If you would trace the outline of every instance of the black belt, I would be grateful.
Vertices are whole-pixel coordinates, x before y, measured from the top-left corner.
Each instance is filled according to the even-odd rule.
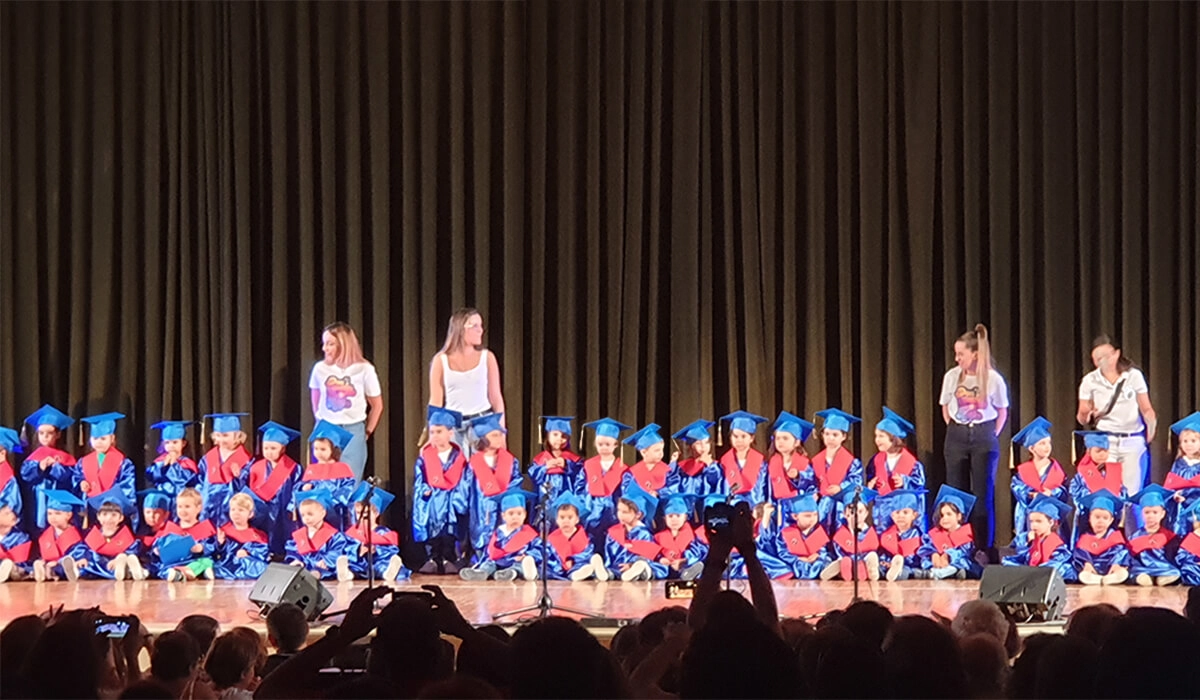
[[[1103,431],[1109,436],[1119,438],[1140,437],[1144,436],[1144,431],[1135,432],[1133,433],[1124,433]]]
[[[475,414],[469,415],[464,415],[462,418],[463,421],[468,421],[472,420],[489,415],[493,414],[495,410],[489,409]]]

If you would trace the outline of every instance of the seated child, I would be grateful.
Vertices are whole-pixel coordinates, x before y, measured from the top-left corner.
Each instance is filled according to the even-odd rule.
[[[1175,557],[1175,562],[1179,569],[1183,583],[1188,586],[1200,586],[1200,501],[1182,514],[1181,518],[1190,526],[1191,530],[1181,541]]]
[[[0,426],[0,507],[7,506],[20,518],[22,513],[23,503],[20,481],[16,478],[16,473],[9,462],[10,454],[19,454],[21,450],[20,438],[17,432],[9,428]]]
[[[1002,558],[1002,564],[1013,566],[1041,566],[1055,568],[1066,582],[1073,582],[1077,579],[1071,561],[1071,551],[1063,539],[1059,531],[1063,523],[1070,517],[1071,507],[1056,499],[1044,495],[1040,495],[1032,501],[1028,510],[1027,534],[1014,540],[1013,545],[1016,550],[1015,554]]]
[[[1180,580],[1181,573],[1173,561],[1175,552],[1180,542],[1175,531],[1166,524],[1167,506],[1171,503],[1172,493],[1168,489],[1152,484],[1141,491],[1131,499],[1140,508],[1143,524],[1129,539],[1129,548],[1132,559],[1129,575],[1141,586],[1170,585]]]
[[[688,520],[690,514],[694,512],[697,495],[676,493],[669,496],[662,500],[662,519],[665,527],[654,535],[654,540],[661,548],[657,562],[666,568],[666,578],[689,581],[698,577],[703,569],[703,562],[707,549],[695,537],[694,531]]]
[[[422,447],[414,467],[414,479],[412,517],[413,540],[422,548],[427,559],[418,571],[427,574],[457,574],[469,539],[467,520],[469,509],[469,480],[463,477],[467,462],[462,447],[452,442],[453,434],[462,424],[461,413],[430,405],[427,410],[428,443]]]
[[[587,506],[583,519],[584,527],[596,550],[603,550],[609,528],[617,522],[616,511],[616,499],[619,495],[626,467],[617,453],[621,431],[631,428],[609,417],[583,424],[582,428],[591,428],[595,430],[594,446],[597,452],[596,456],[586,459],[580,476],[581,482],[574,491],[582,496]]]
[[[815,493],[817,488],[815,473],[803,448],[803,444],[811,434],[815,426],[811,423],[786,411],[781,411],[773,427],[774,431],[768,458],[768,472],[770,483],[770,496],[773,503],[781,503],[804,493]]]
[[[152,429],[160,431],[159,453],[155,459],[146,469],[146,476],[151,488],[168,494],[172,498],[185,488],[199,488],[203,484],[200,469],[196,462],[183,453],[187,445],[186,430],[191,421],[162,421],[153,425]]]
[[[125,416],[119,413],[107,413],[83,418],[82,421],[90,426],[90,445],[94,449],[77,462],[73,475],[75,492],[82,495],[91,508],[89,515],[93,519],[98,515],[94,509],[101,503],[118,503],[127,509],[122,520],[130,523],[135,530],[139,519],[136,511],[135,484],[135,469],[133,463],[117,449],[115,436],[116,422]],[[111,498],[96,498],[106,493],[113,494]]]
[[[600,555],[594,552],[594,548],[586,532],[581,526],[580,515],[586,511],[586,505],[581,497],[568,491],[561,494],[551,504],[551,512],[555,514],[557,527],[547,536],[547,549],[546,574],[548,579],[579,581],[595,578],[607,582],[609,575]]]
[[[74,420],[49,404],[45,404],[24,420],[36,430],[37,448],[26,456],[20,467],[20,477],[32,490],[33,509],[24,509],[28,531],[46,528],[46,490],[74,491],[73,468],[77,461],[73,455],[57,447],[63,432],[73,424]]]
[[[356,486],[356,480],[350,466],[340,461],[341,453],[353,438],[353,434],[337,425],[320,419],[309,437],[312,461],[304,470],[298,489],[302,491],[318,488],[328,489],[331,499],[330,522],[341,530],[347,529],[351,524],[350,498]]]
[[[673,438],[684,443],[687,454],[686,458],[678,462],[677,479],[677,488],[679,492],[705,496],[722,490],[722,474],[720,466],[713,460],[710,430],[715,424],[712,420],[697,420],[673,434]]]
[[[766,501],[753,507],[753,532],[756,544],[756,551],[759,562],[768,576],[773,579],[779,579],[791,576],[791,567],[776,556],[776,541],[780,527],[776,520],[782,520],[782,515],[775,516],[775,505]],[[741,552],[735,549],[730,555],[729,574],[731,578],[746,579],[748,575],[744,557]]]
[[[1040,494],[1064,501],[1068,498],[1065,472],[1057,460],[1052,458],[1051,422],[1039,416],[1024,427],[1013,438],[1013,442],[1022,445],[1029,451],[1031,459],[1017,466],[1011,482],[1014,510],[1014,530],[1018,538],[1026,533],[1028,505]]]
[[[168,581],[178,581],[193,580],[201,576],[212,581],[214,577],[212,558],[217,546],[217,531],[212,522],[206,519],[201,520],[201,514],[205,511],[203,498],[197,489],[186,488],[177,495],[175,504],[176,508],[177,531],[173,533],[191,538],[192,543],[184,558],[174,561],[163,561],[162,564],[170,564],[159,574]],[[228,510],[228,497],[225,502]],[[221,520],[227,520],[226,514]]]
[[[480,581],[492,578],[498,581],[513,581],[519,576],[525,580],[536,580],[538,576],[538,556],[540,551],[537,532],[526,523],[528,511],[527,505],[536,495],[520,488],[515,482],[513,487],[502,493],[492,497],[496,502],[495,511],[499,513],[500,523],[494,530],[488,542],[483,558],[473,566],[460,570],[460,578],[469,581]]]
[[[656,543],[652,534],[644,522],[647,515],[657,511],[658,499],[651,495],[635,481],[630,481],[617,502],[616,514],[618,522],[607,530],[605,545],[605,564],[611,577],[627,581],[662,579],[667,575],[666,567],[658,562],[661,547]]]
[[[946,485],[941,485],[934,503],[934,525],[925,536],[918,553],[925,575],[915,578],[954,579],[978,578],[982,573],[982,567],[976,562],[973,530],[969,522],[969,516],[977,499],[973,495]]]
[[[20,580],[27,577],[32,568],[30,562],[32,542],[28,534],[18,528],[20,518],[10,505],[4,504],[0,506],[0,584],[11,580]]]
[[[135,534],[140,544],[139,566],[147,577],[160,578],[163,572],[160,554],[155,551],[162,537],[172,534],[182,535],[181,531],[171,519],[171,514],[174,510],[172,494],[156,489],[137,492],[142,498],[142,522]]]
[[[1178,514],[1184,512],[1200,501],[1200,412],[1196,412],[1170,426],[1172,431],[1178,436],[1178,455],[1164,481],[1164,488],[1175,492],[1173,501],[1178,505],[1174,508],[1176,532],[1182,536],[1188,533],[1187,524]]]
[[[298,505],[302,526],[294,531],[286,546],[286,563],[304,568],[320,579],[352,580],[352,575],[347,568],[349,554],[354,548],[354,542],[327,520],[332,517],[333,495],[326,488],[316,488],[305,491],[296,491],[294,498]]]
[[[83,537],[71,521],[77,509],[85,506],[84,502],[68,491],[53,489],[44,490],[46,527],[38,538],[39,558],[33,562],[33,575],[36,582],[60,580],[60,577],[72,582],[78,579],[77,565],[85,559],[87,548],[83,542]]]
[[[779,559],[791,568],[791,575],[780,577],[804,580],[816,580],[832,560],[829,535],[820,524],[815,496],[811,493],[801,493],[793,498],[782,501],[781,505],[788,525],[779,532],[776,550]]]
[[[204,419],[212,418],[212,430],[210,436],[213,447],[201,457],[198,466],[201,475],[205,508],[203,517],[217,525],[223,524],[228,511],[227,501],[235,492],[239,491],[246,478],[244,473],[251,460],[251,455],[244,445],[247,439],[246,433],[242,430],[241,419],[247,413],[216,413],[204,415]],[[202,423],[201,432],[205,429]]]
[[[124,496],[121,490],[114,489],[88,500],[90,505],[97,512],[96,523],[88,532],[84,539],[86,550],[81,561],[75,560],[80,577],[92,579],[122,580],[126,578],[129,560],[137,561],[138,542],[129,527],[125,525],[125,513],[132,507],[123,502]]]
[[[298,486],[303,473],[301,467],[286,451],[287,445],[300,436],[299,432],[273,421],[268,421],[259,427],[261,438],[261,458],[252,461],[246,472],[245,487],[242,492],[252,497],[254,503],[252,527],[266,534],[272,554],[282,554],[296,524],[292,517],[291,505],[294,491]]]
[[[349,552],[346,567],[355,578],[370,579],[369,571],[373,571],[375,577],[385,583],[409,579],[412,573],[405,568],[399,555],[399,537],[396,531],[380,525],[378,521],[381,513],[387,510],[395,498],[393,494],[375,486],[367,481],[362,481],[351,498],[355,515],[354,525],[345,533],[354,545]],[[345,572],[339,569],[339,578],[344,577]],[[338,566],[343,566],[340,560]]]
[[[628,468],[622,479],[622,488],[626,489],[630,483],[635,482],[648,493],[656,498],[665,497],[677,489],[677,469],[675,464],[663,462],[665,442],[659,433],[660,426],[654,423],[650,423],[624,440],[624,444],[633,445],[642,459]]]
[[[874,512],[880,516],[879,528],[883,530],[880,536],[880,566],[886,579],[891,582],[913,578],[924,578],[918,550],[923,540],[923,533],[917,525],[917,520],[925,494],[925,490],[907,489],[894,489],[888,493],[877,496],[874,501]]]
[[[255,498],[246,490],[232,495],[228,502],[228,521],[216,531],[216,545],[212,555],[214,560],[212,572],[215,577],[221,579],[256,579],[266,571],[271,555],[268,535],[252,526],[256,510]]]
[[[572,491],[578,482],[583,460],[571,451],[569,443],[572,432],[571,417],[546,416],[542,419],[545,423],[543,437],[543,450],[532,459],[529,468],[529,475],[533,483],[535,493],[548,495],[548,501],[552,502],[565,492]],[[533,523],[540,523],[542,515],[539,502]]]
[[[839,576],[846,581],[851,581],[855,572],[859,580],[877,581],[880,575],[878,535],[873,525],[871,505],[878,493],[871,489],[863,488],[856,507],[851,507],[854,503],[856,488],[847,488],[838,491],[835,496],[842,505],[842,523],[832,537],[834,558],[820,574],[821,580],[830,580]]]
[[[1086,495],[1079,503],[1079,509],[1087,513],[1089,530],[1077,537],[1072,559],[1079,582],[1088,585],[1118,585],[1125,582],[1129,576],[1130,555],[1126,541],[1121,531],[1114,527],[1114,522],[1124,505],[1124,500],[1105,490]]]
[[[835,408],[830,408],[815,413],[824,420],[821,436],[825,448],[812,458],[812,465],[818,486],[817,501],[822,524],[829,530],[844,520],[843,513],[844,506],[843,493],[864,484],[862,464],[845,446],[851,426],[862,419]]]

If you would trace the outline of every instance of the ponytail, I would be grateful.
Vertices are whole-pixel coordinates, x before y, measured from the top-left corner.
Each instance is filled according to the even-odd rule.
[[[970,351],[977,353],[977,362],[976,366],[977,386],[981,396],[985,401],[989,401],[988,396],[989,373],[993,366],[987,328],[982,324],[977,324],[974,329],[963,334],[957,339],[964,343]]]

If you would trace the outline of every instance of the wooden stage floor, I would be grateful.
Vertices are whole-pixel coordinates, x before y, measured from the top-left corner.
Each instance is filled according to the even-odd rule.
[[[205,582],[169,583],[161,581],[132,582],[84,581],[43,583],[15,582],[0,584],[0,623],[25,614],[44,612],[51,605],[65,604],[67,609],[98,606],[110,615],[136,613],[153,633],[172,629],[181,617],[198,612],[214,616],[224,627],[243,625],[265,630],[248,598],[253,582]],[[617,619],[637,619],[656,609],[686,602],[666,600],[663,582],[550,582],[550,593],[555,603]],[[466,582],[454,577],[415,575],[412,581],[397,585],[399,589],[415,589],[423,583],[438,583],[457,604],[465,617],[477,624],[488,624],[498,612],[537,604],[541,585],[535,582]],[[887,606],[897,614],[928,614],[930,610],[952,618],[961,604],[978,597],[978,581],[910,581],[861,583],[861,596]],[[1069,586],[1067,614],[1082,606],[1105,602],[1122,609],[1139,606],[1165,607],[1181,613],[1186,600],[1186,587],[1144,588],[1134,586],[1091,587]],[[851,583],[791,581],[774,583],[780,614],[786,617],[806,617],[847,606],[851,598]],[[343,610],[365,582],[335,583],[327,585],[336,598],[330,611]],[[732,581],[731,588],[749,594],[745,581]]]

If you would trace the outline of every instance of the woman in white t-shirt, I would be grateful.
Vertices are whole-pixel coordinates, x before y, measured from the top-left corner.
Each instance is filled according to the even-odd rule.
[[[1122,479],[1131,496],[1136,494],[1148,483],[1149,471],[1147,444],[1153,440],[1157,425],[1156,413],[1150,401],[1148,385],[1143,374],[1128,357],[1123,356],[1119,345],[1106,335],[1101,335],[1092,343],[1091,360],[1096,369],[1083,376],[1079,387],[1077,420],[1088,429],[1109,433],[1109,459],[1122,464]],[[1120,391],[1114,402],[1113,397],[1119,386]]]
[[[349,431],[353,437],[341,454],[341,461],[350,466],[357,480],[363,479],[367,454],[367,442],[377,427],[384,409],[380,382],[375,367],[364,358],[358,338],[351,326],[342,322],[335,322],[324,329],[321,337],[324,359],[314,364],[310,376],[309,384],[314,418],[331,422]]]
[[[472,421],[493,413],[504,413],[504,402],[501,387],[500,373],[497,360],[483,345],[484,328],[481,314],[471,307],[457,310],[450,318],[444,346],[433,358],[430,369],[430,392],[429,405],[443,407],[463,415],[463,424],[455,433],[455,441],[468,459],[475,450],[477,437],[471,431]],[[500,424],[507,426],[503,415]]]

